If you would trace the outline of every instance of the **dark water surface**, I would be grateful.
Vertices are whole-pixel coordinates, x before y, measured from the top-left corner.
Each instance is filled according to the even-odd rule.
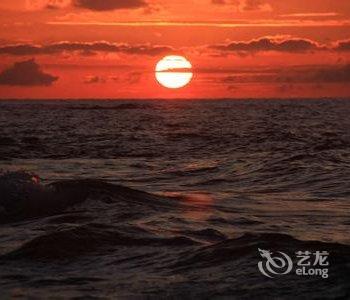
[[[350,100],[324,100],[160,101],[0,101],[0,110],[0,201],[0,297],[77,298],[127,298],[132,297],[213,298],[231,297],[241,299],[270,298],[350,298],[350,202]],[[297,276],[294,272],[271,279],[263,276],[258,269],[259,249],[285,252],[294,258],[297,251],[329,251],[329,279],[313,276]]]

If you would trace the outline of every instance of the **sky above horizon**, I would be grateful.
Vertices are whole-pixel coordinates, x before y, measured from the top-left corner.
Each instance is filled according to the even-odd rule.
[[[170,1],[154,0],[1,0],[0,5],[0,98],[243,98],[350,97],[350,4],[349,0],[188,0]],[[155,79],[154,67],[165,55],[184,55],[193,65],[194,77],[189,85],[176,91],[161,86]]]

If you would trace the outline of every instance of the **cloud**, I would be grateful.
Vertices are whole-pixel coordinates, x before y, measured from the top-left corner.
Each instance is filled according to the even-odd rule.
[[[22,56],[29,55],[45,55],[56,54],[66,52],[79,52],[84,55],[88,54],[94,54],[98,52],[123,53],[133,55],[144,55],[155,56],[170,52],[174,49],[168,46],[148,45],[150,44],[142,45],[116,44],[102,41],[102,42],[85,43],[75,42],[62,42],[45,45],[18,44],[16,45],[5,45],[0,47],[0,54],[5,54]]]
[[[335,50],[336,49],[338,51],[350,51],[350,38],[349,40],[345,40],[336,42]]]
[[[245,42],[243,41],[237,42],[233,42],[226,44],[217,45],[209,46],[209,48],[226,52],[257,52],[266,51],[289,52],[303,52],[319,50],[326,50],[326,47],[319,44],[318,43],[308,39],[297,38],[283,39],[279,39],[271,37],[264,37]]]
[[[133,9],[142,8],[147,6],[147,3],[142,0],[73,0],[73,5],[76,7],[83,8],[95,11],[104,11],[122,9]]]
[[[285,14],[281,15],[281,17],[294,18],[322,18],[335,17],[340,16],[340,14],[335,12],[328,12],[324,13],[318,12],[311,12],[307,13],[299,13]]]
[[[126,79],[126,81],[130,84],[136,84],[140,82],[142,77],[142,73],[138,72],[133,72],[129,73]]]
[[[27,10],[31,10],[32,11],[37,10],[41,10],[46,8],[49,9],[56,9],[63,8],[67,7],[71,5],[71,0],[26,0],[25,2],[25,6]]]
[[[281,70],[274,79],[274,81],[282,83],[346,83],[350,82],[350,64],[345,65],[327,66],[302,67],[288,70]]]
[[[85,77],[83,82],[87,84],[104,83],[107,81],[103,78],[99,76],[95,76],[91,75],[93,76],[87,76]]]
[[[112,43],[104,41],[97,41],[95,42],[59,42],[46,45],[22,44],[13,44],[0,46],[0,55],[28,56],[41,55],[47,55],[60,54],[70,52],[84,56],[96,55],[98,53],[120,53],[130,55],[134,55],[157,56],[174,52],[174,48],[169,46],[145,44],[133,45],[123,43]],[[244,56],[258,52],[266,52],[270,51],[296,53],[319,51],[350,51],[350,40],[339,41],[335,42],[330,47],[309,39],[284,37],[278,36],[264,37],[247,41],[235,41],[225,44],[210,45],[206,48],[217,51],[217,53],[210,53],[216,56],[226,55],[232,53]]]
[[[15,63],[10,67],[4,70],[0,74],[0,85],[8,85],[31,86],[48,86],[52,85],[54,81],[55,81],[59,78],[46,73],[41,70],[39,65],[35,62],[34,59],[29,60]]]
[[[135,72],[137,71],[133,72],[125,73],[124,74],[117,76],[105,76],[89,75],[84,77],[83,83],[88,84],[101,84],[109,82],[124,84],[136,84],[140,82],[142,77],[142,73],[140,72]]]
[[[55,9],[64,8],[70,5],[71,3],[71,1],[69,0],[48,0],[46,5],[45,7],[49,9]]]
[[[244,11],[272,11],[272,9],[271,5],[267,3],[260,0],[246,0],[242,2],[241,3],[241,10]]]
[[[227,4],[225,0],[212,0],[212,3],[216,5],[226,5]]]
[[[350,64],[344,66],[328,67],[324,67],[314,71],[309,74],[309,76],[307,76],[303,77],[311,82],[330,83],[350,83]]]
[[[350,64],[345,65],[317,66],[300,66],[278,69],[264,70],[259,74],[248,74],[232,75],[224,77],[221,81],[227,84],[250,83],[276,83],[281,84],[284,86],[288,86],[292,84],[305,83],[312,83],[316,84],[327,83],[341,83],[345,84],[350,82]]]
[[[88,9],[94,11],[105,11],[123,9],[131,9],[144,8],[149,6],[144,0],[26,0],[26,8],[29,10],[54,9],[60,9],[70,7],[80,8],[84,9]]]
[[[259,0],[230,0],[232,1],[226,0],[212,0],[212,3],[216,5],[234,5],[239,12],[240,12],[263,11],[268,12],[272,11],[272,8],[270,4],[265,1]]]

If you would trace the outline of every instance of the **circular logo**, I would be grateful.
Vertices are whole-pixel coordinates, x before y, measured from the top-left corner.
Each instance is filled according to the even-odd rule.
[[[279,251],[278,254],[280,255],[273,255],[272,251],[266,250],[258,249],[261,257],[265,260],[258,263],[258,267],[260,271],[263,275],[267,277],[272,278],[276,275],[284,275],[290,273],[293,267],[293,263],[291,259],[288,255],[284,253]]]

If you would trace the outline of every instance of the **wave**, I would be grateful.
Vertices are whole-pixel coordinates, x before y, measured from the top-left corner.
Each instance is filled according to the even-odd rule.
[[[170,236],[157,235],[137,226],[118,226],[95,223],[91,223],[67,229],[54,231],[36,237],[10,252],[0,256],[0,262],[14,260],[38,260],[42,261],[63,260],[69,261],[81,257],[89,255],[104,255],[110,253],[116,253],[122,249],[129,249],[131,254],[136,249],[153,249],[157,252],[164,253],[169,250],[169,256],[157,261],[157,267],[176,273],[182,273],[188,271],[222,266],[248,259],[256,261],[260,260],[258,249],[265,249],[273,252],[282,251],[293,257],[297,251],[323,251],[330,252],[330,266],[343,266],[346,274],[350,275],[350,270],[347,266],[350,262],[348,255],[350,251],[350,246],[337,243],[331,243],[319,241],[306,241],[297,239],[287,234],[273,233],[247,233],[237,238],[228,238],[219,232],[210,229],[194,232],[184,232]],[[200,242],[195,238],[199,236],[213,236],[217,237],[209,244]]]
[[[182,236],[162,237],[156,236],[139,227],[133,226],[113,226],[102,224],[93,223],[69,229],[56,231],[43,235],[37,237],[26,243],[19,248],[1,257],[2,260],[23,259],[38,259],[42,260],[55,259],[71,259],[80,256],[92,253],[105,252],[112,248],[119,246],[126,247],[159,247],[163,246],[170,247],[181,247],[197,245],[197,242],[189,238]]]
[[[0,146],[12,146],[16,144],[16,140],[10,137],[4,136],[0,136]]]
[[[161,210],[168,206],[174,207],[176,203],[173,198],[159,196],[121,186],[108,183],[104,181],[93,179],[71,180],[60,181],[45,185],[40,182],[40,179],[36,174],[24,172],[4,173],[0,175],[0,223],[5,223],[24,220],[30,218],[58,214],[73,206],[80,204],[88,200],[94,200],[106,203],[110,202],[119,204],[125,206],[142,206],[142,209],[152,208],[156,210]]]
[[[177,270],[181,269],[200,268],[220,265],[239,260],[244,257],[255,257],[259,256],[258,249],[266,249],[274,251],[282,251],[293,255],[297,251],[324,251],[331,252],[331,264],[346,264],[350,262],[348,255],[350,250],[350,246],[337,243],[330,243],[319,241],[306,241],[297,239],[287,234],[273,233],[247,233],[238,238],[232,239],[227,239],[218,243],[182,253],[182,258],[171,267]]]
[[[104,106],[100,105],[91,105],[71,106],[67,106],[66,108],[70,110],[123,110],[142,109],[153,109],[156,107],[152,104],[140,103],[121,103],[123,104],[113,105]]]

